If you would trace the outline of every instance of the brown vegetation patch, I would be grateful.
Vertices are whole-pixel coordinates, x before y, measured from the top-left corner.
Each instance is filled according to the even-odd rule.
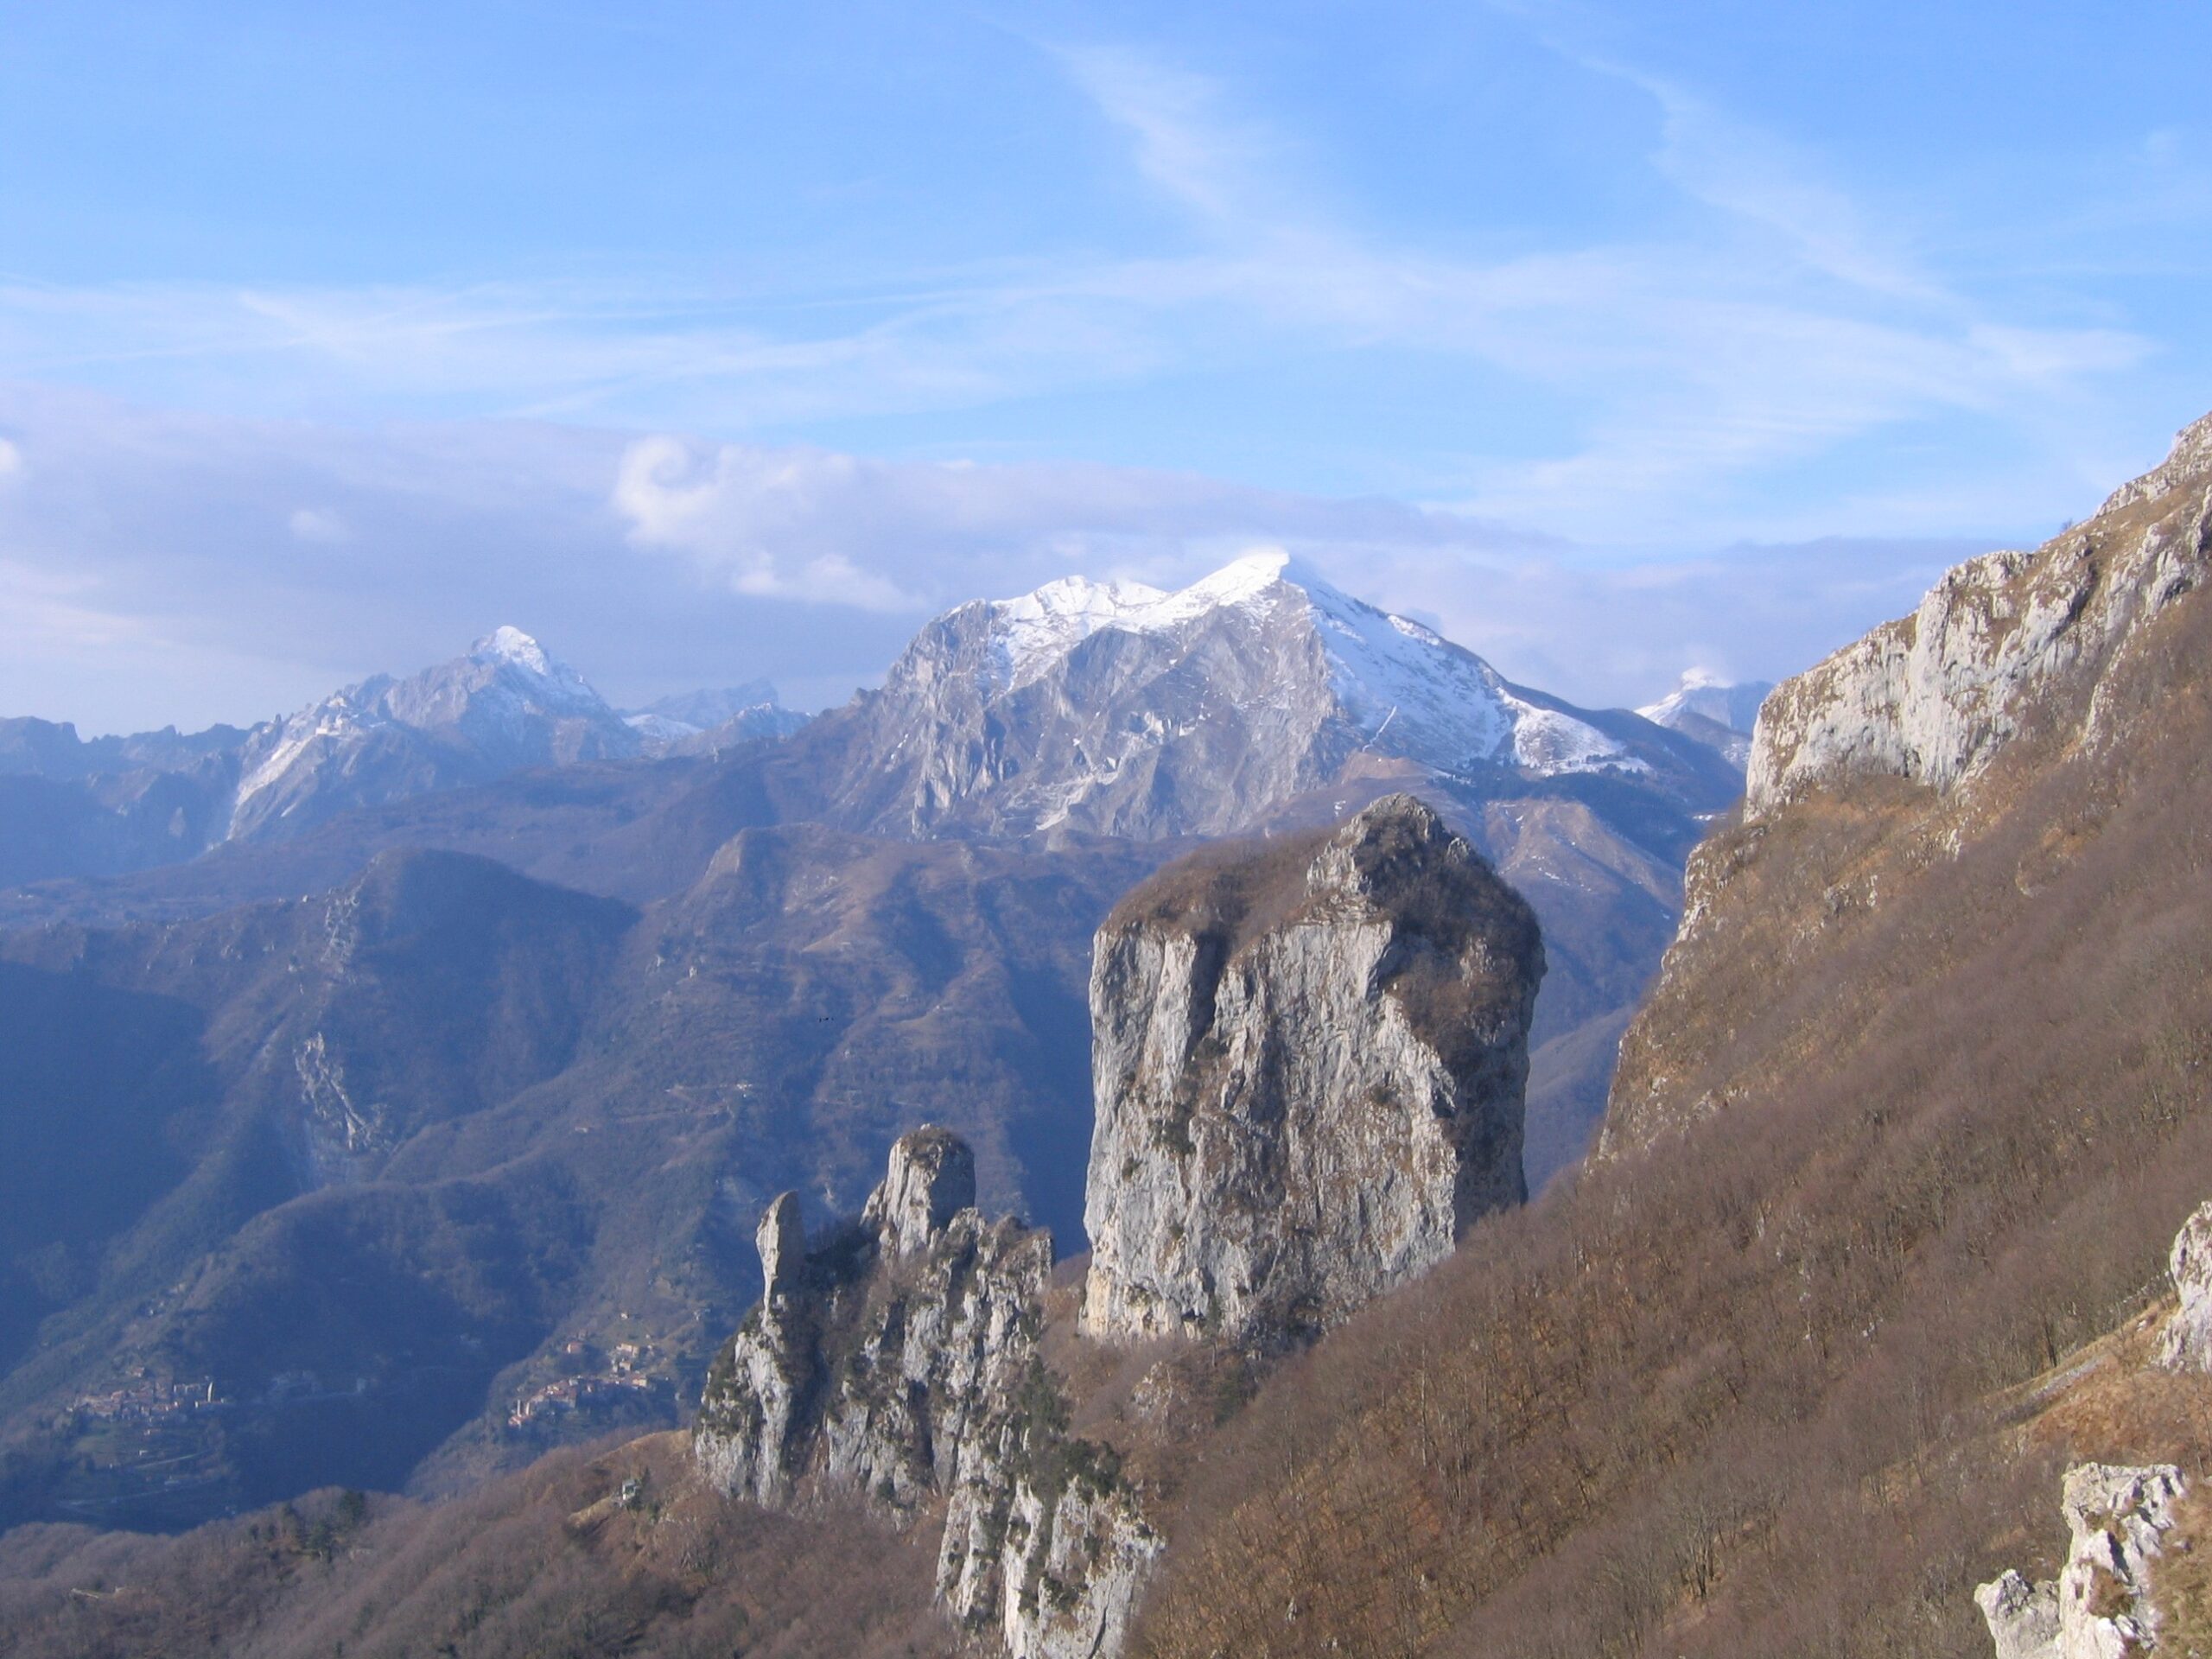
[[[2160,1616],[2159,1647],[2187,1659],[2204,1659],[2212,1654],[2212,1497],[2197,1484],[2174,1507],[2174,1524],[2163,1541],[2163,1554],[2151,1573],[2150,1596]]]
[[[791,1659],[911,1659],[953,1652],[953,1632],[929,1606],[932,1562],[925,1552],[850,1509],[801,1519],[721,1500],[694,1477],[685,1437],[671,1433],[595,1451],[561,1451],[469,1497],[439,1505],[329,1492],[164,1541],[70,1528],[20,1528],[0,1543],[0,1643],[14,1659],[79,1659],[93,1655],[223,1656],[223,1659],[597,1659],[610,1653],[721,1659],[733,1653]]]

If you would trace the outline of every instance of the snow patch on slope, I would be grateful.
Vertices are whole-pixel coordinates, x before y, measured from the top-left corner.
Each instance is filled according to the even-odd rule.
[[[1504,700],[1512,712],[1514,762],[1526,769],[1550,775],[1608,769],[1632,772],[1649,771],[1647,763],[1628,753],[1623,745],[1590,725],[1556,710],[1538,707],[1509,695]]]

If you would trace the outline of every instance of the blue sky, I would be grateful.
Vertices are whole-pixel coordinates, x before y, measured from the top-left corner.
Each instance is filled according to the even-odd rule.
[[[2212,13],[2186,4],[1154,5],[459,6],[0,4],[0,708],[108,727],[260,716],[366,672],[436,659],[501,620],[530,627],[618,696],[767,674],[815,702],[868,678],[931,610],[1077,569],[1179,582],[1255,544],[1291,543],[1352,590],[1430,619],[1515,675],[1588,702],[1636,701],[1696,662],[1745,676],[1783,674],[1909,603],[1942,563],[1986,545],[2036,541],[2159,456],[2173,428],[2212,407],[2212,134],[2189,79],[2212,45]]]

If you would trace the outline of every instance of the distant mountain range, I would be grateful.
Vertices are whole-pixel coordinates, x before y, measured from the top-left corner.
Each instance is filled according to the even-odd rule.
[[[1179,593],[1070,578],[1016,599],[966,604],[925,626],[877,689],[808,721],[757,682],[620,712],[524,633],[503,628],[458,659],[402,680],[378,677],[260,728],[92,740],[39,721],[0,722],[0,978],[9,1010],[41,1010],[0,1073],[0,1112],[50,1131],[1,1171],[0,1429],[0,1513],[181,1517],[333,1482],[435,1488],[610,1421],[670,1421],[713,1340],[751,1294],[753,1215],[784,1186],[854,1208],[897,1134],[936,1120],[972,1142],[984,1202],[1030,1215],[1077,1249],[1090,1103],[1085,999],[1092,933],[1121,893],[1196,841],[1318,824],[1402,788],[1427,797],[1537,909],[1549,965],[1533,1030],[1527,1157],[1532,1186],[1579,1156],[1603,1103],[1618,1037],[1675,927],[1683,861],[1706,821],[1741,793],[1741,772],[1698,732],[1520,687],[1432,630],[1355,601],[1293,562],[1245,559]],[[208,1380],[229,1406],[169,1451],[200,1484],[138,1491],[124,1472],[83,1472],[99,1436],[62,1408],[132,1388],[138,1372]],[[626,1382],[584,1357],[624,1351]]]
[[[244,729],[222,725],[189,736],[163,732],[79,741],[73,726],[24,718],[0,720],[0,883],[16,885],[58,876],[108,876],[187,861],[225,842],[266,842],[290,838],[346,812],[486,782],[523,769],[692,753],[795,731],[805,717],[779,707],[767,683],[676,696],[626,715],[613,709],[580,675],[519,630],[504,626],[475,644],[465,656],[399,680],[383,674],[340,690],[286,717]]]
[[[775,685],[766,680],[756,680],[735,688],[690,692],[664,697],[641,709],[624,712],[625,721],[641,737],[645,754],[712,753],[719,748],[758,738],[787,736],[806,722],[807,715],[779,706]]]

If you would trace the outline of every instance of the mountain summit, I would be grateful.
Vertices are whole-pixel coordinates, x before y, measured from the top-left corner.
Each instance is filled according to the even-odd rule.
[[[230,838],[267,838],[293,834],[348,809],[489,779],[523,766],[626,757],[639,753],[642,741],[574,669],[550,657],[537,640],[516,627],[502,626],[476,642],[466,656],[400,680],[381,675],[343,690],[255,734],[245,749],[229,830]]]
[[[1648,774],[1668,761],[1622,722],[1511,683],[1479,658],[1418,623],[1351,598],[1280,550],[1254,553],[1177,592],[1069,576],[1014,599],[969,602],[927,626],[845,724],[855,743],[845,813],[890,834],[1084,832],[1146,836],[1219,834],[1249,826],[1283,804],[1383,776],[1480,785],[1576,774]]]
[[[1732,683],[1704,668],[1692,668],[1684,673],[1674,692],[1636,711],[1645,719],[1689,737],[1723,754],[1740,772],[1747,764],[1757,718],[1766,696],[1774,689],[1771,682]]]

